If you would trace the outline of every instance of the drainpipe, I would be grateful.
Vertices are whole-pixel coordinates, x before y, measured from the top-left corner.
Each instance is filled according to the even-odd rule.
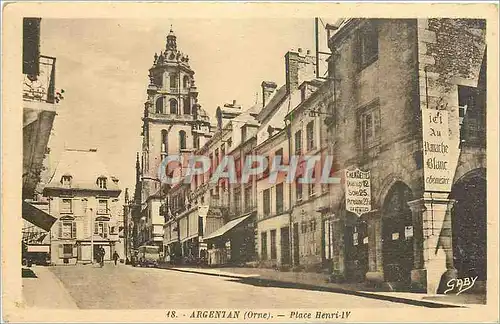
[[[295,242],[293,242],[293,227],[292,214],[293,210],[292,199],[292,183],[294,182],[289,182],[289,238],[289,256],[290,266],[293,266],[294,262],[293,245],[294,247]],[[291,135],[291,123],[285,119],[286,133],[287,134],[289,163],[290,163],[292,154]],[[290,104],[290,97],[289,102]]]

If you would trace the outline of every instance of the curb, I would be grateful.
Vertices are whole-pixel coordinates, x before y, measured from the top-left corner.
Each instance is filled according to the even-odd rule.
[[[346,294],[375,299],[383,300],[393,302],[425,307],[432,308],[466,308],[466,306],[449,303],[419,300],[401,297],[389,296],[381,294],[368,292],[364,292],[342,288],[339,288],[320,286],[309,284],[299,283],[254,277],[247,277],[236,275],[212,273],[194,271],[186,269],[164,268],[160,268],[160,269],[195,274],[219,277],[234,279],[237,279],[238,281],[250,284],[255,283],[262,285],[265,283],[287,288],[292,288],[308,290],[329,292]]]

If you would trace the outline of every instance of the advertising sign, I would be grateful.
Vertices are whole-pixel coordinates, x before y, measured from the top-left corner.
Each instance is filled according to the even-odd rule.
[[[450,162],[452,148],[450,148],[450,140],[448,124],[448,111],[444,110],[430,109],[422,109],[423,137],[423,162],[425,191],[450,192],[452,184],[451,161]]]
[[[346,170],[345,177],[346,210],[354,213],[359,216],[364,213],[371,211],[371,194],[370,171],[365,172],[360,170],[361,169],[357,169],[353,171]]]

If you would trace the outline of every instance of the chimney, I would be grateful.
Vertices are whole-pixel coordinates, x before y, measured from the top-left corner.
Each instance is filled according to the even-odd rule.
[[[303,51],[300,47],[297,52],[293,51],[287,52],[285,56],[286,82],[286,87],[287,93],[290,93],[297,89],[300,84],[304,81],[312,79],[315,77],[315,68],[314,57],[303,53]]]
[[[274,92],[277,87],[277,85],[275,82],[269,81],[264,81],[261,83],[262,93],[262,107],[266,107],[264,106],[268,103],[269,99]]]

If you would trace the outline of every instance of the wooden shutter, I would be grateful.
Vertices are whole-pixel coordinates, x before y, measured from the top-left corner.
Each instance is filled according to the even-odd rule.
[[[58,224],[58,238],[61,238],[62,236],[62,229],[63,225],[62,221],[59,221]]]
[[[74,221],[72,223],[72,238],[76,238],[77,236],[77,223],[78,222]]]

